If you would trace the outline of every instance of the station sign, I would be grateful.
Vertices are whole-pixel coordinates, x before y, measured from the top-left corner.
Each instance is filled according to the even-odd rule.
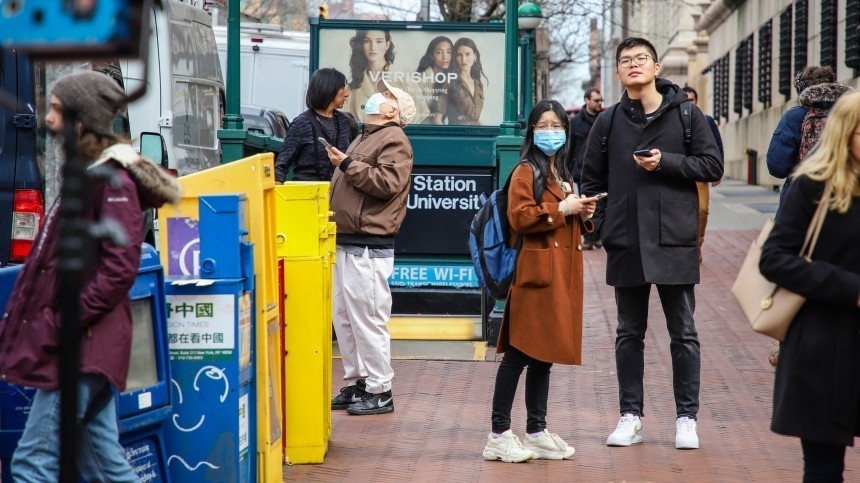
[[[474,170],[422,167],[415,167],[411,176],[411,185],[407,203],[407,213],[395,242],[395,250],[397,254],[442,255],[468,255],[468,239],[469,227],[474,215],[481,206],[480,194],[489,195],[494,189],[493,177],[490,170]]]

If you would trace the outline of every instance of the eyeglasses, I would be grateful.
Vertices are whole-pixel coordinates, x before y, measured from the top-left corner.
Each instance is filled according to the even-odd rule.
[[[564,131],[564,125],[560,124],[539,124],[534,126],[534,131]]]
[[[621,58],[618,63],[619,67],[624,68],[629,68],[634,61],[637,66],[642,66],[646,64],[649,58],[654,58],[647,54],[641,54],[632,58],[628,57]]]

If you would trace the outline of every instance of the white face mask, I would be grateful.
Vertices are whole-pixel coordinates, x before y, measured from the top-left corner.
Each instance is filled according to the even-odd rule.
[[[369,115],[374,114],[381,114],[380,108],[382,104],[388,103],[388,99],[381,93],[374,93],[365,103],[365,108],[364,106],[365,113]]]

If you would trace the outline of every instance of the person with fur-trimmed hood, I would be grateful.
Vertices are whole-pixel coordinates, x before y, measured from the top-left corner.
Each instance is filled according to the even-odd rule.
[[[795,77],[795,89],[798,95],[799,105],[788,109],[781,118],[771,138],[766,157],[766,163],[770,174],[779,179],[785,179],[780,195],[780,204],[784,199],[790,184],[789,176],[810,151],[815,142],[801,150],[803,123],[826,119],[827,113],[841,95],[851,89],[849,86],[837,83],[834,71],[828,66],[807,66]],[[815,141],[823,126],[822,122],[816,126]]]
[[[137,276],[143,238],[143,210],[177,202],[180,195],[178,183],[163,168],[139,155],[131,145],[113,135],[113,121],[118,111],[124,107],[126,97],[117,83],[104,74],[89,71],[69,75],[59,80],[53,88],[45,121],[48,131],[57,136],[63,134],[64,110],[73,110],[77,115],[79,150],[86,159],[94,160],[89,167],[112,168],[111,178],[95,177],[90,181],[89,198],[83,210],[83,221],[88,222],[111,219],[124,229],[128,243],[121,247],[109,239],[96,240],[91,263],[80,281],[79,319],[83,330],[80,345],[80,376],[77,386],[80,441],[77,447],[78,470],[85,481],[138,482],[137,475],[125,458],[125,451],[119,443],[114,389],[125,390],[130,361],[133,324],[128,293]],[[54,482],[58,481],[60,446],[59,336],[61,323],[58,296],[58,247],[61,222],[58,199],[47,212],[45,224],[37,238],[18,278],[0,324],[0,381],[37,388],[25,429],[12,459],[11,470],[13,481]]]

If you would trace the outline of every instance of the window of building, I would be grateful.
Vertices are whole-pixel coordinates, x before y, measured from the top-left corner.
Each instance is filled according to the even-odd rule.
[[[860,69],[860,0],[847,0],[846,3],[845,46],[845,62],[846,66],[856,69]]]
[[[771,53],[772,45],[772,20],[768,20],[759,30],[758,68],[759,72],[758,83],[758,97],[759,102],[763,103],[765,108],[771,107],[771,87],[772,57]]]
[[[791,67],[792,27],[792,9],[789,5],[780,15],[779,30],[779,41],[778,92],[787,98],[790,97],[792,84]]]
[[[794,69],[795,73],[802,71],[807,66],[808,20],[808,0],[796,0],[794,7],[794,48]]]
[[[821,65],[826,66],[830,66],[835,72],[837,68],[837,4],[836,0],[821,0],[821,43],[820,47]]]

